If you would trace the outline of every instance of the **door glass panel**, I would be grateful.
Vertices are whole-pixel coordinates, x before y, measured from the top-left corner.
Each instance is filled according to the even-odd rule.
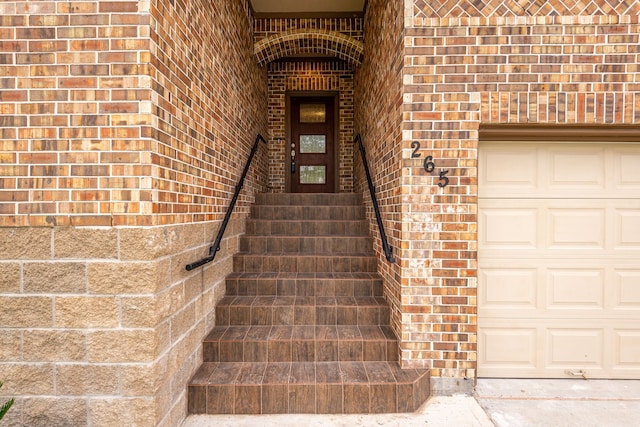
[[[326,115],[325,104],[300,104],[300,123],[325,123]]]
[[[322,165],[317,166],[300,166],[300,184],[326,184],[326,166]]]
[[[326,135],[300,135],[299,148],[300,146],[300,153],[326,153]]]

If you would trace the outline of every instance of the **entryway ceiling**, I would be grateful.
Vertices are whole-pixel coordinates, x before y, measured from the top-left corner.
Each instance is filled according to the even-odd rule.
[[[278,14],[282,13],[299,14],[316,13],[320,14],[325,13],[362,13],[364,8],[365,0],[250,0],[251,5],[255,13],[260,14]]]

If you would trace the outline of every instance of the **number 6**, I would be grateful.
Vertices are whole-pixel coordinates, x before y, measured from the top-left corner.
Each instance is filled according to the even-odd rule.
[[[433,161],[433,157],[431,156],[427,156],[424,161],[424,170],[429,173],[433,172],[435,168],[435,164]]]

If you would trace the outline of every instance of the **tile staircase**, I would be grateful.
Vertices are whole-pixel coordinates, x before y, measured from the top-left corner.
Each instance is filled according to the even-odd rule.
[[[390,413],[415,411],[429,396],[429,371],[401,369],[398,360],[398,342],[389,324],[389,308],[382,296],[382,281],[377,272],[377,260],[373,252],[363,205],[356,194],[263,194],[258,196],[248,221],[246,235],[241,237],[240,251],[234,258],[234,272],[226,280],[226,295],[216,307],[216,325],[203,342],[203,364],[188,385],[188,407],[190,413],[229,414],[320,413]]]

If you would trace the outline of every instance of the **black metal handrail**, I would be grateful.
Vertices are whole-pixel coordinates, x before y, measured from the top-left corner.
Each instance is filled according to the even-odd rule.
[[[255,141],[248,159],[246,163],[238,184],[235,188],[235,192],[232,199],[213,245],[209,249],[209,255],[201,260],[186,265],[186,270],[190,271],[198,267],[210,262],[214,259],[216,254],[220,249],[220,245],[225,231],[242,188],[251,163],[256,152],[260,141],[266,144],[266,140],[259,134],[258,134]]]
[[[391,246],[389,246],[381,217],[380,211],[375,193],[375,187],[373,184],[366,157],[366,153],[360,134],[357,134],[354,140],[354,144],[358,143],[360,152],[362,156],[365,171],[368,183],[368,186],[373,206],[380,235],[382,247],[386,258],[390,263],[395,263],[395,258],[393,255]]]

